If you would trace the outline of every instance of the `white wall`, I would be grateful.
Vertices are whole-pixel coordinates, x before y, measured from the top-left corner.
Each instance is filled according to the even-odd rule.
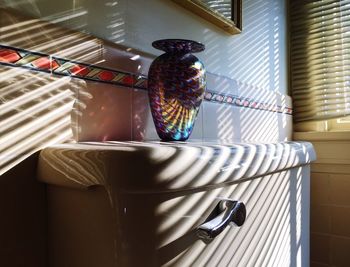
[[[26,0],[20,1],[0,0],[0,4],[10,6],[29,14],[62,24],[67,27],[79,29],[105,39],[120,43],[152,53],[157,54],[162,53],[150,47],[153,40],[165,38],[180,38],[198,40],[206,45],[206,50],[198,55],[210,72],[226,76],[251,85],[285,94],[287,93],[287,81],[286,8],[285,0],[243,0],[243,33],[232,36],[181,7],[169,0],[62,0],[58,1],[42,0]]]

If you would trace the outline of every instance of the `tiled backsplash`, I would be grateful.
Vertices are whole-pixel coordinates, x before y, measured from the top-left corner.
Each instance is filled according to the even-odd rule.
[[[0,103],[0,117],[2,121],[12,121],[11,127],[5,124],[0,127],[3,134],[2,140],[11,140],[19,146],[14,150],[3,141],[1,159],[5,158],[5,162],[14,162],[18,155],[28,155],[33,151],[52,143],[65,141],[74,139],[78,141],[95,140],[158,140],[149,108],[146,86],[148,69],[154,57],[140,51],[118,45],[81,33],[72,31],[40,20],[24,17],[12,11],[0,8]],[[224,139],[235,141],[247,140],[257,142],[273,142],[291,139],[292,111],[290,97],[273,91],[265,90],[208,72],[207,77],[207,90],[192,134],[191,139],[212,140]],[[27,142],[35,129],[36,136],[35,143]],[[68,128],[73,128],[73,135],[69,133]],[[72,112],[67,113],[69,106]],[[48,128],[53,131],[49,135]]]
[[[36,71],[41,71],[57,75],[67,76],[85,80],[124,86],[126,87],[147,90],[147,76],[135,73],[129,73],[114,69],[110,69],[80,62],[73,61],[46,54],[30,51],[15,47],[6,46],[0,44],[0,65],[27,68]],[[234,87],[238,87],[237,82],[225,77],[217,76],[208,73],[209,80],[212,81],[204,96],[205,101],[223,104],[227,104],[245,108],[249,108],[272,112],[284,113],[292,115],[292,107],[284,105],[284,106],[271,102],[265,102],[260,99],[254,99],[250,97],[226,93],[222,91],[222,83],[228,82],[228,91],[234,91]]]
[[[74,80],[79,79],[76,93],[75,110],[73,117],[75,121],[75,138],[80,141],[87,140],[136,139],[134,140],[157,139],[157,137],[149,111],[147,93],[141,91],[147,89],[147,76],[141,74],[128,72],[61,58],[55,56],[0,44],[0,65],[25,68],[34,71],[45,72],[53,76],[67,76]],[[282,96],[276,93],[263,90],[245,85],[226,77],[207,73],[208,86],[204,96],[204,101],[208,102],[201,110],[191,139],[228,139],[237,141],[243,138],[255,141],[261,141],[278,140],[281,136],[278,127],[273,127],[275,116],[268,113],[280,113],[284,115],[292,115],[292,109],[288,101],[282,101]],[[247,125],[241,125],[244,115],[265,118],[260,122],[259,130],[253,128],[259,124],[255,123],[250,125],[252,129],[241,132]],[[115,114],[124,114],[116,119]],[[271,132],[270,123],[275,131]],[[246,112],[242,109],[253,109]],[[140,55],[134,55],[131,60]],[[265,111],[259,114],[255,111]],[[127,115],[132,113],[132,119]],[[203,120],[210,122],[209,124],[203,122]],[[129,93],[124,90],[131,89]],[[125,129],[130,127],[130,131]],[[269,132],[267,136],[262,136]]]
[[[21,48],[5,46],[0,44],[0,64],[3,65],[15,67],[20,67],[30,69],[36,71],[41,71],[57,75],[68,76],[85,80],[124,86],[132,88],[136,88],[147,89],[147,79],[145,76],[106,68],[84,63],[86,62],[78,62],[65,59],[54,56],[22,49]]]

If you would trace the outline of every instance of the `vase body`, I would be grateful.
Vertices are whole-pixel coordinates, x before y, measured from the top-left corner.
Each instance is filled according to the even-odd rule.
[[[148,92],[152,116],[154,121],[158,136],[165,141],[184,141],[188,139],[192,132],[204,94],[206,85],[204,64],[190,52],[198,52],[204,50],[204,45],[193,41],[173,39],[167,40],[161,40],[157,41],[152,44],[155,48],[163,50],[166,52],[154,60],[150,67],[148,77]]]

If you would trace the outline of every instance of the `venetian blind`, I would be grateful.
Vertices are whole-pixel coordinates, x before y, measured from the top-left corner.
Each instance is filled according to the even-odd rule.
[[[295,1],[290,1],[291,21],[291,80],[295,121],[302,121],[319,120],[338,117],[345,116],[350,114],[350,0],[323,0],[315,1],[297,0]]]

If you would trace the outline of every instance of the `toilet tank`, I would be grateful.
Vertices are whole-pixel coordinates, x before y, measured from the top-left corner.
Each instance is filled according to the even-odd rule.
[[[270,144],[193,142],[189,143],[141,142],[112,142],[96,143],[88,142],[75,144],[62,144],[46,148],[41,151],[38,169],[38,179],[48,184],[49,262],[50,266],[208,266],[309,266],[309,202],[310,192],[309,163],[316,158],[311,144],[306,142],[284,142]],[[228,201],[245,205],[246,218],[242,225],[232,222],[209,239],[200,234],[201,225],[218,217],[215,213],[219,206]]]

